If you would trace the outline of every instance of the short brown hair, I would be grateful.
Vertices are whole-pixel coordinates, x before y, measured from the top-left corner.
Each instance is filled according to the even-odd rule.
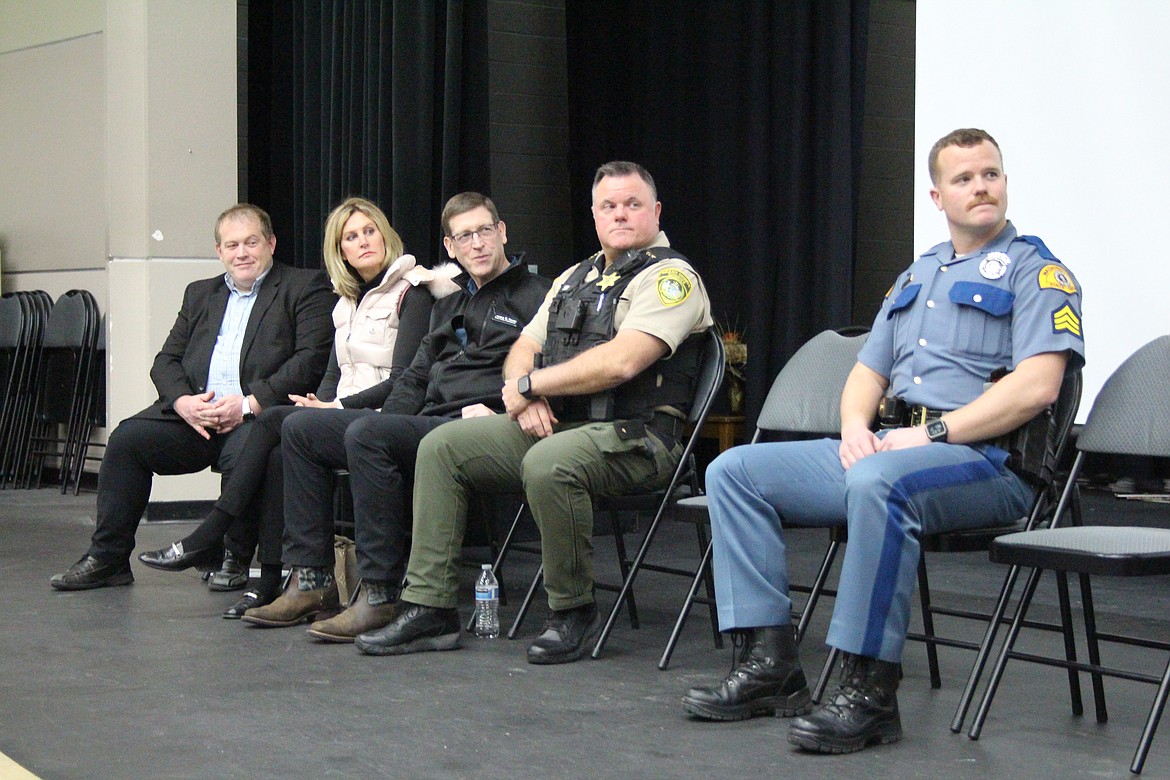
[[[237,203],[220,214],[216,221],[214,231],[215,245],[219,246],[221,241],[220,228],[223,222],[229,219],[234,220],[244,218],[254,219],[259,223],[264,239],[272,239],[273,231],[270,215],[259,207],[248,203]]]
[[[932,183],[938,185],[938,156],[942,149],[952,145],[967,148],[973,147],[985,141],[991,143],[1000,153],[1002,163],[1002,151],[993,137],[984,130],[975,128],[961,128],[950,132],[935,142],[929,153],[928,160],[929,171]]]
[[[494,224],[501,222],[496,206],[490,197],[477,192],[461,192],[450,198],[445,205],[441,214],[441,227],[444,236],[451,237],[450,220],[454,217],[480,207],[486,208],[490,212]]]
[[[649,172],[642,166],[636,163],[627,161],[612,161],[602,165],[596,170],[592,187],[594,191],[604,177],[621,177],[633,175],[637,175],[648,185],[653,200],[657,202],[657,192],[655,183]]]

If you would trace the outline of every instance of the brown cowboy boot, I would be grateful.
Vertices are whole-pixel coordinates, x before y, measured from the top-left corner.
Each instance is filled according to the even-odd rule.
[[[398,600],[398,590],[389,588],[385,582],[376,583],[363,581],[351,603],[344,612],[329,619],[313,623],[308,630],[308,635],[330,642],[348,643],[354,641],[356,636],[379,629],[389,624],[401,610]],[[378,601],[375,605],[369,604],[371,600]]]
[[[302,567],[294,567],[288,583],[282,595],[269,604],[247,610],[241,618],[244,622],[263,627],[287,627],[307,621],[324,611],[338,611],[340,607],[336,582],[331,582],[326,587],[309,590],[301,590],[299,584],[302,574]]]

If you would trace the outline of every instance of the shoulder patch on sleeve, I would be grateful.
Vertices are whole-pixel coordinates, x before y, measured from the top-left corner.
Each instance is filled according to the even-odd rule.
[[[1068,272],[1063,266],[1055,264],[1048,264],[1041,269],[1038,275],[1038,284],[1040,289],[1057,289],[1067,294],[1075,294],[1077,290],[1076,286]]]
[[[1080,317],[1073,307],[1066,303],[1052,313],[1052,327],[1053,333],[1067,332],[1079,339],[1083,339]]]
[[[671,307],[680,304],[688,298],[693,289],[693,283],[686,273],[678,269],[670,268],[658,271],[656,286],[658,297],[663,306]]]
[[[1016,240],[1021,240],[1033,246],[1041,257],[1046,260],[1060,262],[1057,258],[1039,237],[1030,235],[1019,235]]]

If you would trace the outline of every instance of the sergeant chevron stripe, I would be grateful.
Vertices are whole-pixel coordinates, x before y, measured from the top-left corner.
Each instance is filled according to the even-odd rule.
[[[1083,338],[1081,330],[1081,324],[1080,317],[1072,307],[1067,303],[1053,312],[1052,316],[1053,328],[1053,333],[1065,331],[1079,338]]]

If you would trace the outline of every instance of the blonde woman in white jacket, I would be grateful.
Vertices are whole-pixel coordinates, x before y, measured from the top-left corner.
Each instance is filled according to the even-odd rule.
[[[246,442],[230,471],[225,473],[220,496],[206,519],[191,534],[163,549],[139,554],[139,560],[152,568],[177,572],[194,566],[218,568],[208,583],[211,590],[234,590],[246,585],[253,551],[259,542],[261,581],[223,614],[227,618],[238,618],[246,609],[266,604],[279,593],[283,523],[283,478],[281,465],[280,428],[287,415],[302,412],[327,414],[329,409],[377,407],[388,394],[397,376],[408,366],[428,328],[432,301],[458,289],[451,279],[460,269],[443,267],[435,271],[418,266],[414,257],[403,252],[403,242],[377,206],[363,198],[350,198],[333,210],[326,223],[323,250],[325,267],[340,298],[334,309],[335,345],[329,367],[316,393],[289,396],[292,403],[263,410],[256,418]]]

